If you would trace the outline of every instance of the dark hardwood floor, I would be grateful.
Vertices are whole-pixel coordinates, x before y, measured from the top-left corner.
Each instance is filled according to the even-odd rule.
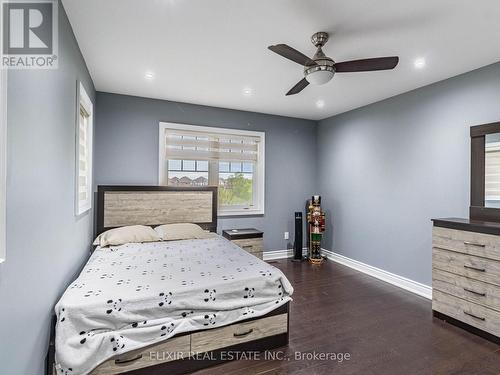
[[[248,374],[361,374],[366,375],[381,374],[414,375],[439,374],[500,375],[500,347],[488,341],[432,317],[431,302],[423,298],[333,262],[329,262],[317,268],[305,263],[295,263],[288,260],[280,260],[272,263],[284,272],[295,288],[290,315],[290,346],[276,350],[285,352],[285,360],[245,360],[235,361],[196,372],[197,375],[225,374],[239,375]],[[295,361],[295,352],[309,353],[321,352],[350,353],[351,358],[342,362],[314,360]]]

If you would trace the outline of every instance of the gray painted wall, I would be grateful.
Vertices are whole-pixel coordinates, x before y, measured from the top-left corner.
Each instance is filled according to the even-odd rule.
[[[318,129],[318,151],[320,187],[324,205],[328,211],[328,230],[323,247],[362,262],[426,284],[431,285],[431,217],[468,217],[470,154],[469,126],[500,120],[500,62],[493,65],[346,113],[320,121]]]
[[[264,247],[268,250],[281,250],[287,248],[287,241],[283,239],[284,232],[289,231],[293,235],[293,212],[304,209],[306,199],[316,191],[316,122],[307,120],[173,102],[97,92],[97,114],[95,152],[95,184],[158,184],[158,142],[160,121],[260,131],[266,132],[266,158],[265,215],[260,217],[230,218],[220,219],[219,230],[229,228],[255,227],[264,230]]]
[[[59,69],[52,71],[8,71],[8,171],[7,194],[7,260],[0,267],[0,373],[35,375],[44,374],[44,359],[48,344],[50,320],[54,305],[87,257],[91,240],[92,214],[88,213],[76,219],[74,214],[76,81],[82,80],[89,94],[94,99],[95,90],[64,11],[60,6],[59,17]]]

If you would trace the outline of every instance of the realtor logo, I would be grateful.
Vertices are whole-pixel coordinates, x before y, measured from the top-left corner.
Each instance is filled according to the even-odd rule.
[[[57,16],[58,5],[57,0],[15,1],[2,1],[2,53],[1,60],[3,68],[16,69],[52,69],[57,68],[58,39]]]

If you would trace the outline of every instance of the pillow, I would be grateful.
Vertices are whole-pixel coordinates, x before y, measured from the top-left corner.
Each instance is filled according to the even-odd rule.
[[[161,239],[155,230],[148,226],[138,225],[126,226],[109,230],[101,234],[95,239],[94,244],[103,247],[110,245],[116,246],[128,243],[136,243],[160,241]]]
[[[167,224],[156,227],[155,230],[162,240],[168,241],[172,240],[203,239],[212,237],[212,234],[204,230],[199,226],[195,224],[189,223],[179,223],[175,224]]]

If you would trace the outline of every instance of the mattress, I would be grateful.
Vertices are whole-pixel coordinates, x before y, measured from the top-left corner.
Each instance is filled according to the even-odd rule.
[[[222,237],[216,235],[208,239],[128,244],[117,247],[96,249],[79,276],[67,289],[55,307],[57,317],[56,332],[56,368],[58,373],[87,374],[99,364],[114,356],[160,342],[180,333],[222,326],[250,318],[264,315],[290,301],[294,289],[281,271],[248,253]]]

